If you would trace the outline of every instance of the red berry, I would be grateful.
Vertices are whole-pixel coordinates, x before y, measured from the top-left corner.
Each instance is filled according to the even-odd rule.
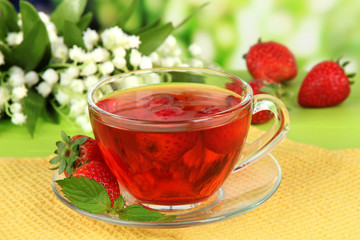
[[[109,195],[110,199],[112,203],[120,196],[120,191],[118,182],[116,178],[112,173],[111,171],[105,163],[105,162],[96,161],[92,161],[83,165],[76,170],[72,175],[76,177],[80,176],[89,178],[94,180],[99,183],[103,184],[107,191]]]
[[[196,143],[198,139],[198,134],[193,132],[187,132],[183,133],[141,133],[137,134],[137,144],[139,151],[144,157],[152,160],[158,162],[168,162],[175,161],[188,151],[193,148]]]
[[[203,137],[205,145],[208,149],[212,151],[217,153],[224,154],[232,152],[238,149],[244,142],[247,130],[247,127],[239,121],[243,121],[241,120],[237,121],[218,127],[207,130],[203,132]]]
[[[246,62],[248,70],[253,77],[254,78],[269,78],[279,82],[282,82],[293,79],[297,74],[297,64],[294,56],[290,50],[285,46],[275,42],[259,42],[251,47],[249,51],[246,55]]]
[[[76,135],[71,138],[71,142],[74,143],[76,139],[77,139],[81,137],[87,137],[87,139],[84,143],[79,146],[79,154],[75,163],[75,168],[89,161],[103,161],[102,155],[96,140],[92,138],[88,137],[84,135]]]
[[[159,107],[153,108],[151,111],[152,117],[150,117],[150,119],[155,120],[177,120],[181,119],[181,115],[185,112],[184,111],[181,106],[161,106]]]
[[[175,104],[176,100],[177,99],[173,96],[169,94],[165,93],[161,93],[157,94],[155,94],[142,98],[144,99],[141,99],[145,101],[145,107],[153,108],[155,107],[166,106]]]
[[[58,141],[56,144],[58,148],[55,152],[56,156],[50,160],[50,163],[55,165],[58,164],[54,169],[59,169],[59,174],[64,173],[66,177],[73,174],[74,169],[87,162],[96,161],[103,161],[102,155],[95,139],[82,135],[76,135],[70,138],[63,130],[61,134],[63,141]]]
[[[213,106],[205,108],[206,109],[202,109],[197,113],[196,113],[195,117],[202,117],[211,115],[216,114],[223,111],[228,110],[226,109],[230,108],[222,105],[216,105],[218,106]]]
[[[350,83],[348,77],[342,68],[337,62],[331,61],[324,61],[314,66],[306,76],[301,86],[298,97],[298,101],[301,106],[306,107],[326,107],[333,106],[339,104],[345,100],[349,96],[350,92]]]
[[[249,85],[252,87],[254,95],[266,93],[262,91],[260,89],[265,86],[267,86],[271,84],[275,84],[277,85],[278,83],[270,79],[255,79],[251,81],[250,80]],[[269,120],[273,118],[273,114],[272,112],[268,110],[264,110],[254,114],[252,117],[252,119],[251,123],[254,124],[260,124],[268,122]]]

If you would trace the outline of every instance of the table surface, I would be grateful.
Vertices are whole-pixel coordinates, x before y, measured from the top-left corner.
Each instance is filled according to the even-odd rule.
[[[314,145],[328,149],[360,148],[360,85],[355,76],[355,84],[352,85],[352,90],[348,99],[340,105],[334,107],[313,109],[311,108],[301,108],[297,103],[297,92],[305,74],[299,74],[297,78],[289,82],[284,88],[295,94],[284,102],[291,109],[289,110],[291,125],[288,138],[295,141]],[[40,157],[47,156],[53,153],[56,148],[55,142],[61,139],[60,134],[61,130],[66,131],[69,135],[73,135],[83,133],[80,128],[65,120],[61,120],[60,124],[55,124],[41,120],[37,126],[34,137],[32,139],[27,131],[26,127],[15,126],[8,120],[2,120],[0,123],[0,157]],[[244,72],[231,72],[247,81],[251,79],[248,74]],[[270,123],[262,125],[257,125],[264,130],[270,127]]]

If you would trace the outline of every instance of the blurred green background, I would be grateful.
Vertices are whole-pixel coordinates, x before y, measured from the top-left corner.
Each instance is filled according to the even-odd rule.
[[[125,27],[129,32],[160,18],[164,22],[172,21],[175,26],[200,6],[207,2],[209,4],[173,33],[185,47],[194,42],[200,45],[204,51],[202,56],[205,61],[215,63],[226,69],[238,70],[245,69],[245,62],[242,57],[255,42],[260,38],[264,41],[277,41],[287,46],[296,56],[300,70],[306,70],[321,60],[342,58],[352,62],[346,67],[347,72],[356,72],[360,65],[360,1],[356,0],[208,0],[139,0],[137,10]],[[92,27],[102,29],[113,26],[131,3],[129,0],[89,0],[87,10],[95,13],[96,22]],[[30,0],[38,9],[51,11],[61,0],[43,1]]]

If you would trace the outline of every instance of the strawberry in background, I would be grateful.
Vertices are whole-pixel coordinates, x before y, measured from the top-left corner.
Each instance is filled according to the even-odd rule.
[[[305,107],[309,107],[318,108],[334,106],[339,104],[343,102],[349,96],[350,92],[350,83],[349,78],[353,77],[356,74],[351,74],[347,75],[343,68],[350,62],[345,62],[344,64],[340,65],[339,61],[323,61],[314,66],[309,72],[304,79],[299,92],[298,97],[298,102],[300,106]]]
[[[267,42],[261,42],[259,39],[259,42],[252,46],[247,54],[244,56],[246,61],[247,69],[254,79],[259,79],[263,78],[267,79],[271,79],[280,83],[291,80],[295,78],[297,74],[297,65],[296,60],[292,52],[285,46],[279,43],[271,41]]]

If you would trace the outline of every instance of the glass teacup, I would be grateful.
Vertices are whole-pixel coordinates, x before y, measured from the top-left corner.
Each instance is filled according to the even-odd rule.
[[[192,208],[214,197],[227,177],[232,173],[258,160],[270,151],[286,137],[289,127],[289,119],[287,109],[280,100],[269,95],[253,95],[251,87],[245,82],[237,77],[216,70],[192,68],[160,68],[156,69],[141,70],[120,74],[100,82],[91,89],[88,94],[89,112],[94,133],[106,162],[118,180],[123,190],[138,202],[148,207],[161,210],[176,210]],[[253,143],[245,145],[253,113],[269,109],[274,115],[274,122],[272,128]]]

